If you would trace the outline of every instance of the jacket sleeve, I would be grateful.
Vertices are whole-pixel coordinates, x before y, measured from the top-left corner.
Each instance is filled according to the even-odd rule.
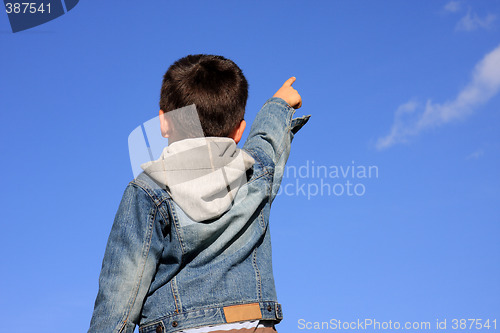
[[[159,259],[163,250],[163,232],[165,224],[154,203],[145,190],[131,182],[125,190],[108,239],[99,279],[99,288],[91,321],[89,332],[107,333],[112,332],[133,332],[140,319],[140,315],[144,300],[154,276]]]
[[[271,196],[271,203],[277,193],[284,173],[285,165],[290,153],[291,143],[295,134],[306,124],[310,117],[310,115],[297,118],[292,118],[296,110],[292,107],[281,98],[273,97],[266,102],[257,115],[253,123],[248,137],[243,147],[245,150],[258,149],[265,153],[271,160],[274,164],[274,172]]]

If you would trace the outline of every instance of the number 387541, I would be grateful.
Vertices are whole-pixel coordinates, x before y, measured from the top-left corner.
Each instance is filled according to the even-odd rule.
[[[16,2],[12,3],[5,3],[6,9],[6,14],[27,14],[46,13],[50,14],[51,8],[50,3],[43,3],[39,4],[35,3]]]

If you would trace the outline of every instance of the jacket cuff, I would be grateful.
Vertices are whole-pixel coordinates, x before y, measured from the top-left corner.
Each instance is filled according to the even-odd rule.
[[[290,128],[291,126],[291,131],[294,135],[295,134],[306,124],[311,116],[312,115],[307,115],[299,117],[295,118],[292,118]],[[265,104],[272,103],[279,104],[288,109],[293,110],[292,113],[292,117],[296,110],[286,102],[286,101],[281,98],[277,97],[272,97],[267,100]]]
[[[312,115],[307,115],[301,117],[293,118],[291,124],[291,132],[294,134],[296,134],[308,121],[311,116]]]
[[[274,103],[279,104],[290,109],[296,110],[293,107],[289,105],[286,101],[281,98],[277,97],[272,97],[268,99],[264,105],[268,103]]]

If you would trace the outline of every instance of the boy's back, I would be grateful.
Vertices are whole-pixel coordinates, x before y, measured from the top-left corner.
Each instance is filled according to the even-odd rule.
[[[263,107],[255,119],[243,149],[236,147],[243,121],[241,115],[232,118],[238,120],[225,130],[229,137],[218,136],[198,137],[189,136],[179,137],[164,150],[160,159],[142,165],[145,171],[127,186],[110,234],[99,281],[99,290],[89,332],[133,332],[135,325],[140,323],[140,332],[174,332],[204,327],[206,332],[231,323],[231,328],[249,327],[238,323],[278,323],[282,318],[281,306],[277,301],[272,271],[269,220],[270,206],[277,192],[294,134],[308,121],[308,116],[291,120],[295,110],[287,103],[300,107],[300,97],[291,85],[295,79],[290,79]],[[209,77],[199,69],[204,56],[200,56],[182,76],[193,78],[193,71],[197,72],[196,84]],[[211,130],[204,119],[204,106],[194,103],[205,134]],[[172,121],[162,120],[162,133],[173,136]],[[217,71],[216,64],[212,63],[209,72]],[[225,78],[233,81],[225,67]],[[220,61],[228,60],[219,56]]]

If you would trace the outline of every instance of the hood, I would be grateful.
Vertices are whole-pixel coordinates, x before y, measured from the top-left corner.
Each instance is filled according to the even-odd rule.
[[[234,139],[222,137],[208,137],[187,139],[175,142],[166,147],[158,160],[148,162],[141,165],[143,171],[160,184],[165,185],[170,195],[180,208],[194,221],[202,221],[219,217],[230,208],[238,191],[246,182],[246,172],[255,162],[251,156],[237,147]]]

